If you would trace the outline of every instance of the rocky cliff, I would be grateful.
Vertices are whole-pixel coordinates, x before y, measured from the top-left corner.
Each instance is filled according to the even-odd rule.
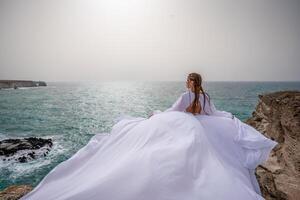
[[[259,101],[254,112],[252,113],[252,117],[245,121],[268,137],[274,139],[280,144],[272,151],[268,161],[257,168],[256,173],[263,195],[268,200],[273,200],[277,199],[286,200],[293,200],[300,199],[300,91],[283,91],[260,95],[259,96]]]
[[[17,89],[19,87],[34,87],[43,86],[47,86],[47,84],[45,82],[41,81],[35,81],[19,80],[0,80],[0,89],[10,88],[14,88]]]

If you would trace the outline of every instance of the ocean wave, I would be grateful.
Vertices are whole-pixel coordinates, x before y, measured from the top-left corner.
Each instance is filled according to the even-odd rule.
[[[19,156],[25,153],[26,150],[23,150],[17,153],[13,156],[9,157],[11,159],[7,159],[3,160],[4,156],[0,156],[0,179],[4,180],[5,179],[9,180],[11,183],[20,178],[32,175],[35,171],[40,169],[46,166],[50,166],[53,163],[57,162],[57,161],[61,155],[65,154],[69,149],[62,145],[63,143],[62,136],[58,135],[51,135],[49,136],[44,136],[40,138],[51,138],[53,143],[53,145],[51,149],[47,155],[43,156],[44,152],[45,152],[43,148],[36,150],[35,152],[36,156],[37,154],[36,159],[27,160],[29,162],[21,163],[15,159],[14,158]],[[7,137],[0,134],[0,138],[7,139]]]

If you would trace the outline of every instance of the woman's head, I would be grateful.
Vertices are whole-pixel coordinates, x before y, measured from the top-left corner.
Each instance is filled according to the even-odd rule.
[[[205,108],[205,104],[207,96],[210,100],[208,93],[204,92],[202,85],[202,78],[200,74],[196,73],[191,73],[187,76],[186,87],[189,89],[193,92],[195,97],[192,103],[186,110],[188,112],[190,112],[194,114],[200,114],[202,109],[201,104],[200,106],[199,99],[200,93],[202,93],[204,97],[204,103],[203,108]],[[204,110],[205,112],[205,109]]]
[[[199,93],[200,91],[201,93],[202,83],[202,78],[200,74],[196,73],[191,73],[187,76],[186,87],[189,89],[191,89],[191,91]]]

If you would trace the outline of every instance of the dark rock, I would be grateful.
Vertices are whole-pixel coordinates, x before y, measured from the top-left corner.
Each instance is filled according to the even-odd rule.
[[[50,151],[53,144],[51,139],[47,139],[32,137],[28,137],[30,138],[16,139],[7,139],[0,141],[0,156],[5,157],[12,157],[16,160],[20,162],[25,162],[30,159],[34,159],[40,155],[46,154]],[[7,159],[5,160],[11,160],[9,159],[11,158]]]
[[[268,200],[286,200],[299,199],[300,195],[300,91],[282,91],[261,95],[259,95],[259,101],[251,117],[246,122],[268,137],[275,140],[279,143],[273,150],[267,162],[257,168],[256,173],[263,195]]]
[[[18,159],[19,162],[23,163],[27,161],[26,157],[24,156],[20,157]]]
[[[3,200],[17,200],[21,198],[23,196],[33,190],[32,186],[28,185],[13,185],[6,188],[2,191],[0,191],[0,199]]]
[[[28,153],[28,154],[33,160],[35,158],[34,154],[36,153],[34,152]]]

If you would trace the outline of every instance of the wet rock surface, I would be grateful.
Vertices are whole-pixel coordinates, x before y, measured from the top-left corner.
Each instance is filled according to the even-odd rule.
[[[53,144],[52,139],[48,139],[32,137],[28,137],[30,138],[14,139],[7,139],[0,141],[0,157],[2,161],[6,161],[15,160],[22,163],[42,156],[46,156],[49,152],[50,151]]]

